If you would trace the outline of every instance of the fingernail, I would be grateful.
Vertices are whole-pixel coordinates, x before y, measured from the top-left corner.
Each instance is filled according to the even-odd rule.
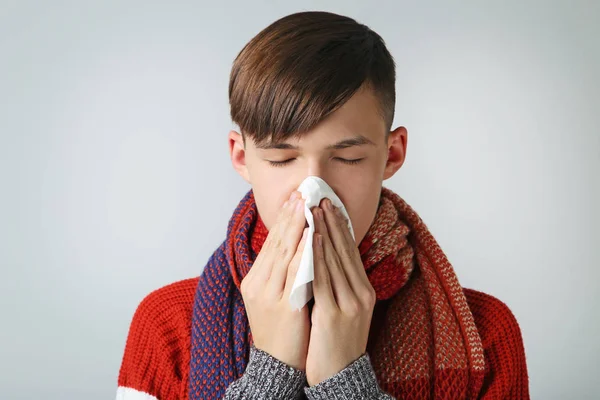
[[[316,236],[317,245],[320,247],[322,246],[322,235],[318,234]]]
[[[298,194],[297,191],[293,191],[290,196],[290,200],[293,201],[297,199],[298,198]]]
[[[334,208],[332,203],[330,199],[326,199],[325,204],[325,206],[328,211],[332,211],[333,209]]]
[[[282,208],[287,208],[289,204],[289,201],[285,201],[283,204]]]
[[[296,211],[298,211],[298,212],[302,210],[303,210],[304,206],[303,208],[304,204],[303,202],[300,198],[297,202],[296,200]]]

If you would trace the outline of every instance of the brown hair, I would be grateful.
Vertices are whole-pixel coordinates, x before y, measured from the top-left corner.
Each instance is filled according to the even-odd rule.
[[[299,12],[279,19],[257,34],[241,51],[235,59],[230,76],[229,95],[232,120],[239,126],[242,133],[253,138],[256,143],[278,142],[307,132],[340,107],[364,85],[372,89],[379,102],[381,114],[389,131],[394,117],[395,97],[395,63],[382,38],[375,32],[351,18],[327,12]]]

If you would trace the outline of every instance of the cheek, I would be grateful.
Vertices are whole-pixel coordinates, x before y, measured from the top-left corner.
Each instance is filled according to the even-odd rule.
[[[326,180],[336,187],[346,187],[350,184],[355,187],[364,187],[371,186],[378,181],[380,183],[383,179],[383,175],[385,167],[385,159],[378,154],[376,155],[370,155],[360,163],[356,165],[345,165],[337,161],[333,161],[325,172]]]

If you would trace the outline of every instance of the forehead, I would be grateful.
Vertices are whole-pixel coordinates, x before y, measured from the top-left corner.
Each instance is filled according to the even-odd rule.
[[[294,149],[316,141],[319,145],[331,148],[344,148],[357,145],[376,144],[385,137],[386,129],[386,124],[377,99],[370,89],[360,89],[348,101],[309,131],[304,133],[292,135],[275,142],[268,140],[258,143],[252,140],[252,144],[259,149]]]
[[[352,132],[359,128],[362,131],[385,131],[385,120],[378,100],[371,89],[367,87],[364,87],[359,90],[345,103],[337,110],[325,119],[322,123],[324,125],[336,125],[347,131]]]

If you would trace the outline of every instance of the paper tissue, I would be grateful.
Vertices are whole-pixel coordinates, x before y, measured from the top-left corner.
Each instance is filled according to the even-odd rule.
[[[311,208],[319,205],[322,198],[328,198],[334,206],[339,208],[341,212],[346,218],[348,222],[348,227],[354,239],[354,234],[348,213],[341,201],[330,186],[322,179],[316,176],[308,176],[300,185],[297,190],[302,194],[302,197],[305,201],[305,216],[308,223],[308,229],[306,243],[302,255],[298,271],[290,294],[289,301],[292,309],[299,310],[313,297],[312,284],[314,277],[313,246],[313,238],[315,230],[314,221]]]

